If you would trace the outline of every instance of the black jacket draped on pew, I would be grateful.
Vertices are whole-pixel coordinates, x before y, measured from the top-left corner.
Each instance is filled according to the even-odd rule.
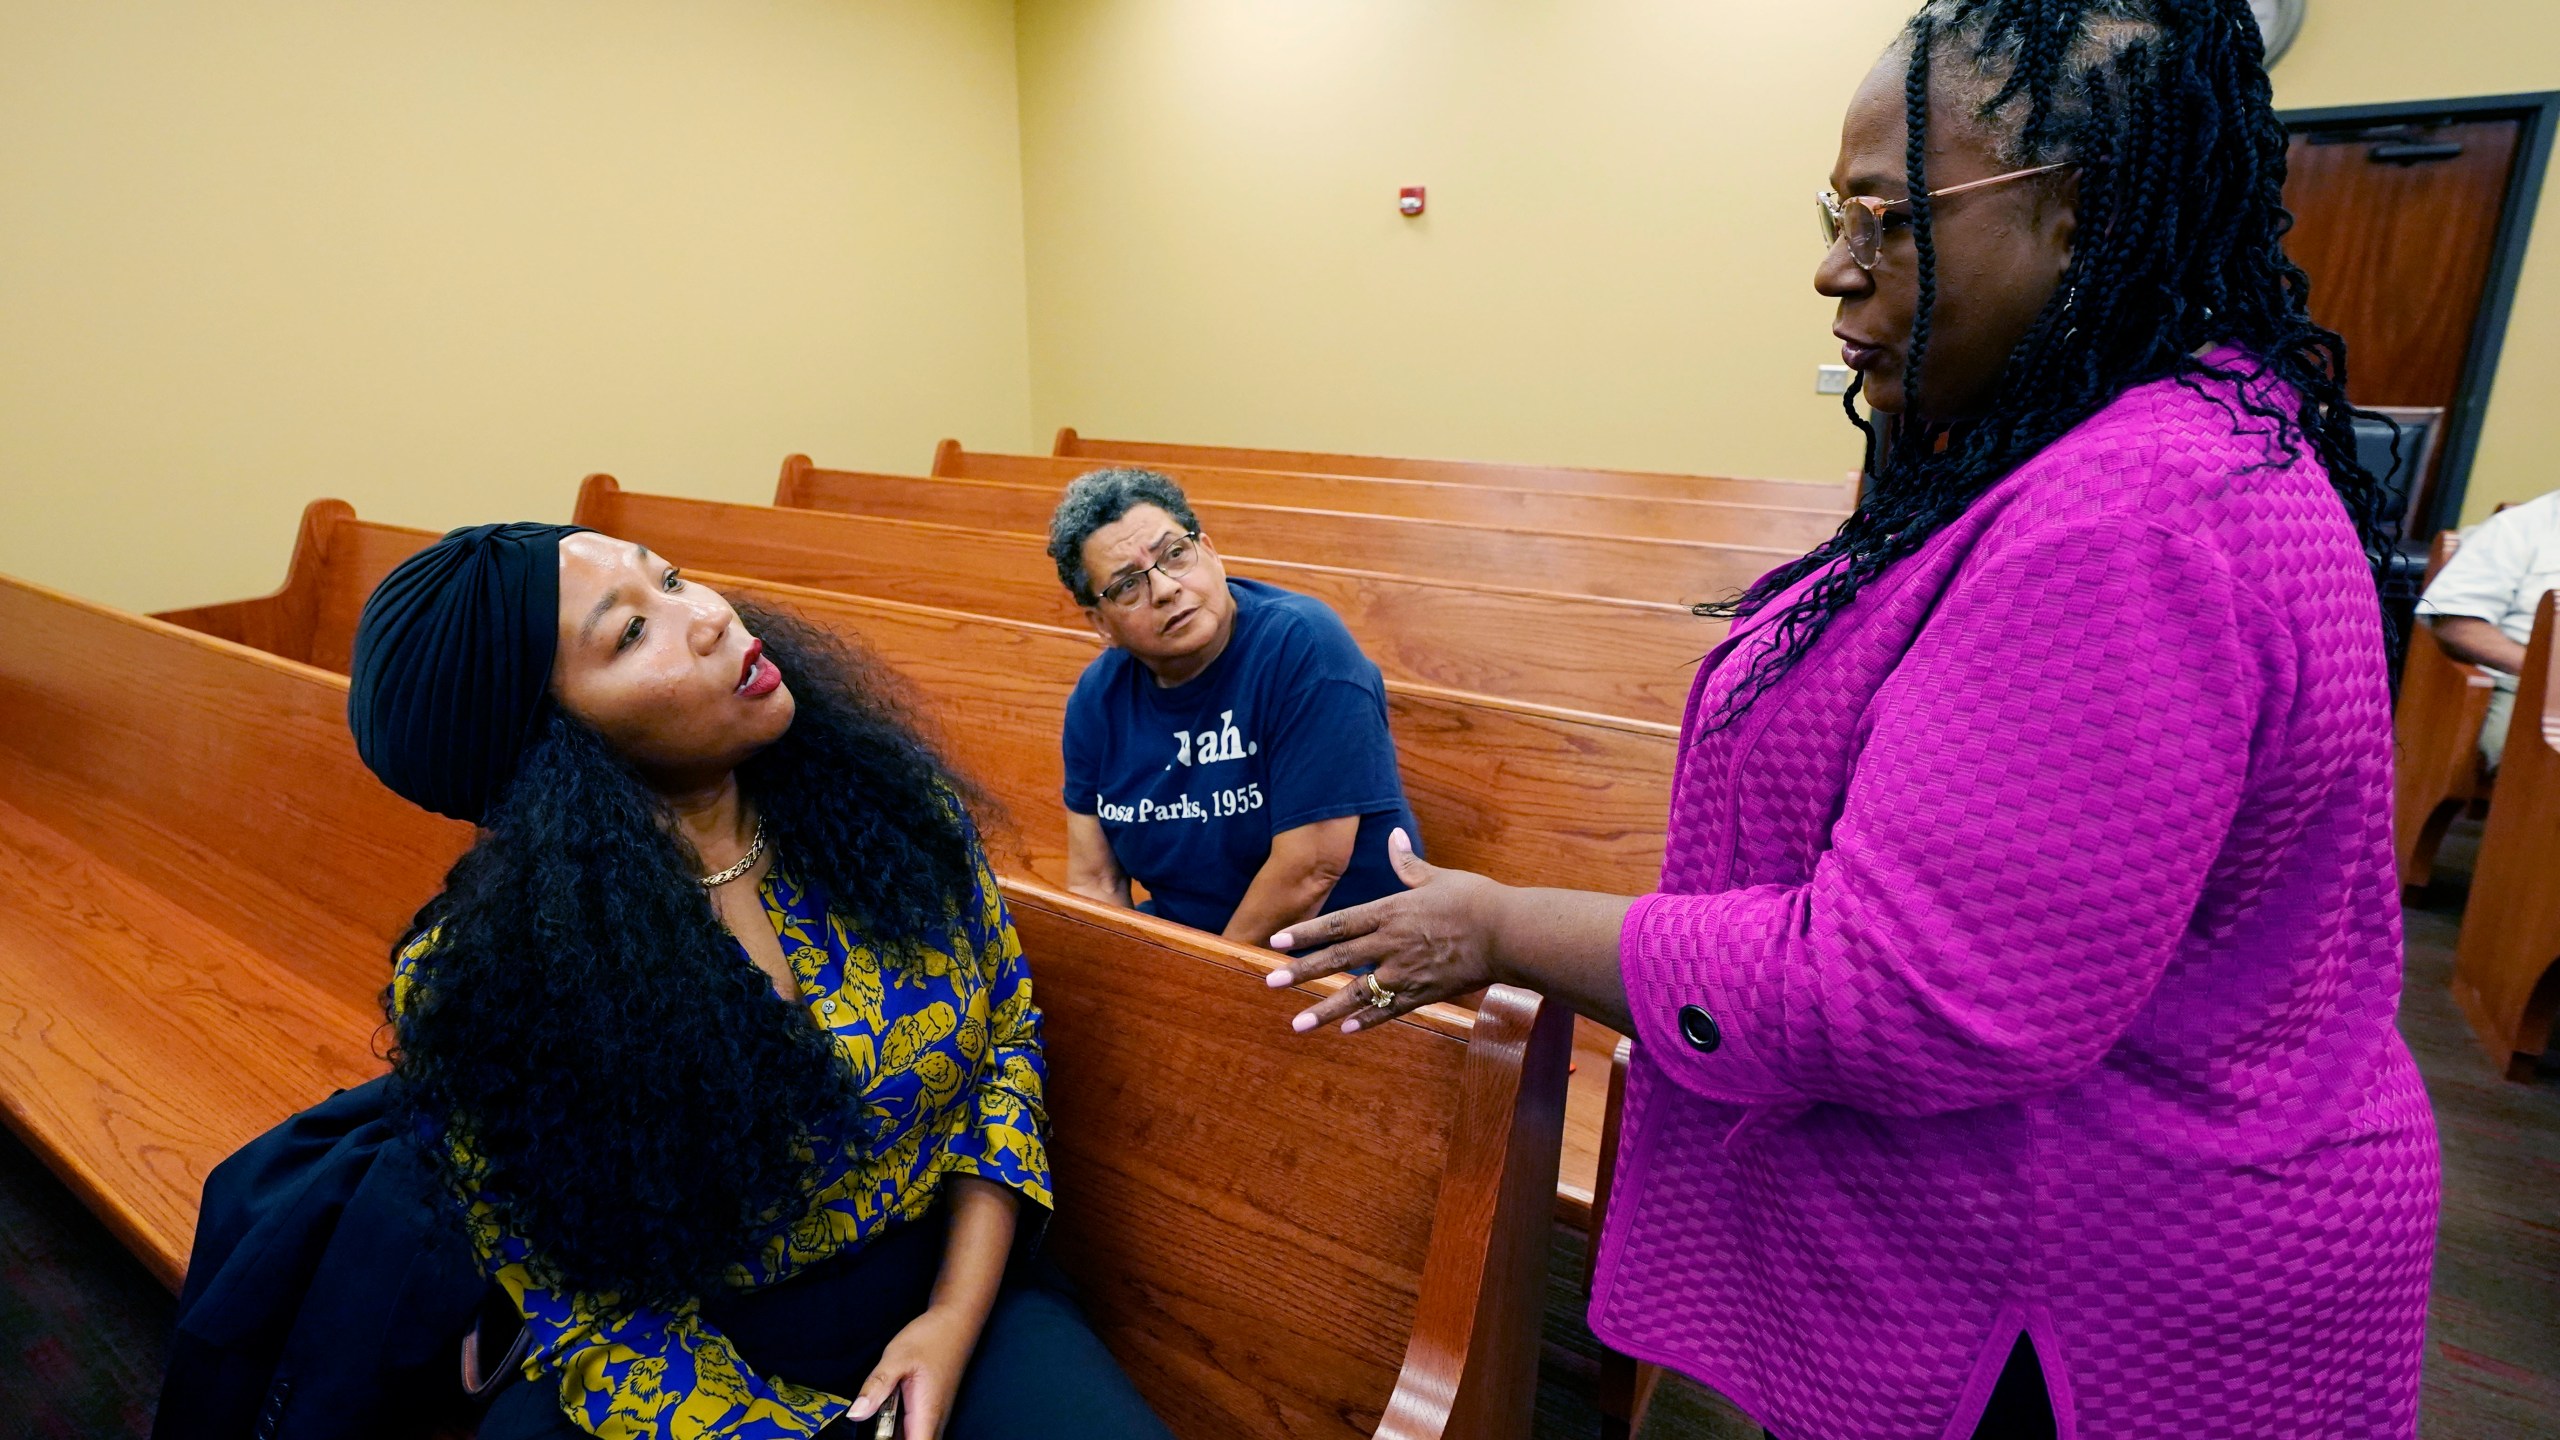
[[[459,1405],[459,1346],[490,1288],[420,1146],[388,1117],[388,1077],[346,1090],[284,1122],[226,1159],[208,1176],[153,1433],[154,1440],[336,1440],[385,1433],[390,1415],[409,1422]]]

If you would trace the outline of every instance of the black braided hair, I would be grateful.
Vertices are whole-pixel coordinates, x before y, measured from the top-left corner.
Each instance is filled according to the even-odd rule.
[[[1905,413],[1916,412],[1917,389],[1929,340],[1936,299],[1936,257],[1926,156],[1926,125],[1915,123],[1908,127],[1906,154],[1909,200],[1917,258],[1917,300],[1905,369]],[[1910,33],[1910,58],[1905,81],[1906,108],[1915,115],[1925,115],[1929,103],[1930,75],[1935,47],[1935,25],[1925,10],[1913,23]]]
[[[1866,583],[1923,546],[1999,480],[2130,388],[2170,377],[2201,389],[2207,377],[2241,378],[2196,359],[2197,351],[2229,342],[2285,384],[2262,396],[2235,386],[2243,413],[2269,423],[2288,461],[2307,445],[2323,464],[2355,525],[2378,586],[2398,529],[2384,484],[2357,460],[2343,340],[2310,319],[2308,279],[2280,247],[2292,219],[2283,206],[2287,134],[2274,112],[2258,26],[2247,0],[1928,0],[1905,29],[1909,180],[1919,294],[1905,370],[1905,410],[1884,444],[1856,406],[1864,381],[1853,384],[1843,407],[1870,440],[1871,470],[1863,504],[1823,545],[1760,579],[1739,598],[1697,606],[1702,616],[1754,616],[1793,585],[1817,577],[1774,618],[1773,642],[1704,724],[1711,731],[1730,724],[1802,657]],[[1982,92],[1975,111],[2017,167],[2072,161],[2079,178],[2074,255],[2055,295],[2006,359],[1984,413],[1958,421],[1930,418],[1921,403],[1922,370],[1936,297],[1936,257],[1924,155],[1932,83],[1963,98]]]

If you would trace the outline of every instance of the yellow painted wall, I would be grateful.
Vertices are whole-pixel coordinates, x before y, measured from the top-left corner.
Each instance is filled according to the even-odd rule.
[[[1812,194],[1829,170],[1847,94],[1912,7],[1907,0],[1289,0],[1022,0],[1019,33],[1035,421],[1102,434],[1823,479],[1855,464],[1856,436],[1812,384],[1815,366],[1836,359],[1828,303],[1813,294]],[[2547,0],[2313,0],[2310,25],[2276,72],[2279,104],[2303,106],[2560,88],[2560,7]],[[2560,180],[2554,181],[2522,288],[2473,484],[2474,510],[2560,482],[2530,461],[2560,448]],[[1394,213],[1397,186],[1427,184],[1430,213],[1412,222]]]
[[[1833,0],[1820,6],[1715,0],[1022,0],[1020,38],[1035,419],[1099,434],[1834,479],[1857,463],[1857,434],[1812,384],[1816,365],[1837,360],[1828,304],[1810,290],[1817,253],[1812,198],[1831,168],[1845,99],[1907,12],[1905,0]],[[1394,207],[1399,185],[1428,186],[1428,214],[1408,221]]]
[[[209,602],[272,588],[305,500],[341,495],[366,516],[438,527],[506,516],[565,518],[581,474],[606,468],[638,487],[762,501],[791,448],[837,462],[921,470],[945,432],[1013,446],[1030,440],[1013,19],[1010,0],[229,0],[220,4],[0,0],[0,569],[138,608]]]
[[[1852,464],[1855,438],[1810,380],[1830,355],[1829,306],[1811,293],[1810,193],[1828,168],[1844,96],[1907,10],[1906,0],[1836,0],[1822,7],[1700,0],[1024,0],[843,0],[720,5],[683,0],[240,0],[216,7],[0,0],[0,568],[142,608],[248,595],[274,582],[301,503],[340,494],[369,516],[427,525],[565,513],[578,475],[608,468],[641,487],[756,500],[786,448],[880,469],[919,469],[937,436],[1022,448],[1063,422],[1107,433],[1825,478]],[[2314,0],[2311,24],[2276,76],[2282,104],[2309,106],[2560,87],[2560,7],[2529,0],[2434,0],[2419,22],[2394,0]],[[2472,485],[2470,513],[2547,488],[2560,422],[2560,182],[2548,186]],[[1408,222],[1392,206],[1399,184],[1428,184],[1432,213]]]

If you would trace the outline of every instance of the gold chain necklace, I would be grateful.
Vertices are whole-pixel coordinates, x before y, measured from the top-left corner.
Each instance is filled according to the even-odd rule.
[[[761,815],[751,845],[745,855],[733,865],[711,875],[699,877],[699,883],[707,889],[716,888],[739,878],[752,869],[763,855],[766,845],[766,825]]]

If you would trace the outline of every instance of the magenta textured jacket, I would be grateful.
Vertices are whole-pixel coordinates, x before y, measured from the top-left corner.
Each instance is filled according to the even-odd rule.
[[[2016,1335],[2035,1341],[2065,1437],[2412,1436],[2440,1178],[2431,1110],[2394,1022],[2403,956],[2390,825],[2391,735],[2379,608],[2350,522],[2313,453],[2288,460],[2267,421],[2239,417],[2233,382],[2134,389],[2006,479],[1839,615],[1814,650],[1730,728],[1699,733],[1767,633],[1747,623],[1703,665],[1684,728],[1661,887],[1627,915],[1621,957],[1638,1034],[1591,1318],[1605,1342],[1709,1383],[1786,1440],[1967,1436]]]

